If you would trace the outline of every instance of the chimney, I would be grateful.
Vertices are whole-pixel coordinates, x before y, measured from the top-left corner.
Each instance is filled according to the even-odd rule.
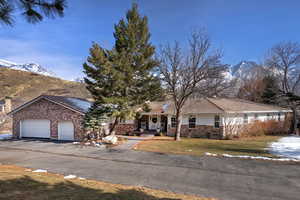
[[[4,107],[5,113],[9,113],[11,111],[12,107],[12,102],[11,97],[5,97],[4,101],[5,99],[5,106]]]

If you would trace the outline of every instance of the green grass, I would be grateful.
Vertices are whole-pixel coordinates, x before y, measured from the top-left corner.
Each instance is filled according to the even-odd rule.
[[[57,174],[45,173],[34,173],[23,168],[11,166],[0,165],[0,200],[68,200],[176,200],[213,200],[210,198],[204,198],[168,192],[141,187],[127,186],[102,182],[91,180],[82,180],[76,179],[68,180],[64,180],[63,176]]]
[[[263,136],[261,137],[255,137],[239,139],[231,140],[218,140],[210,139],[188,138],[182,138],[182,140],[178,142],[169,137],[156,137],[153,139],[144,141],[138,144],[135,149],[145,151],[157,152],[177,154],[202,155],[206,152],[221,154],[245,155],[260,156],[264,156],[275,157],[266,150],[269,143],[277,140],[281,137],[277,136]]]

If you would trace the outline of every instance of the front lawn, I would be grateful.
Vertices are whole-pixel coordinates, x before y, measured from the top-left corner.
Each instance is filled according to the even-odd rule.
[[[137,150],[166,153],[181,154],[198,155],[202,155],[207,152],[218,154],[246,155],[257,156],[265,156],[274,157],[266,149],[269,143],[277,140],[281,137],[277,136],[263,136],[259,137],[253,137],[240,139],[230,140],[217,140],[211,139],[189,138],[182,138],[180,142],[174,141],[172,137],[156,137],[150,140],[146,140],[139,143],[135,148]]]
[[[210,200],[207,198],[203,198],[168,192],[140,187],[128,186],[113,184],[90,180],[83,180],[77,179],[65,180],[62,175],[47,173],[34,173],[29,170],[20,167],[0,165],[0,200],[53,200],[120,200],[171,200],[175,199],[190,200]]]

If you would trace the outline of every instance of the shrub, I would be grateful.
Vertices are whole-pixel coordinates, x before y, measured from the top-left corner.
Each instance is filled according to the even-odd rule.
[[[286,134],[288,133],[289,125],[289,120],[283,121],[269,120],[267,121],[255,121],[246,125],[244,125],[241,131],[238,135],[241,137],[261,136],[268,135],[279,135]]]

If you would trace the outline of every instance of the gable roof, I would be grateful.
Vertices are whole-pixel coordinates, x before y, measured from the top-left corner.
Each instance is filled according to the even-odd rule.
[[[208,98],[209,102],[210,101],[221,108],[223,110],[226,112],[262,112],[266,111],[270,112],[275,111],[275,112],[282,111],[282,112],[286,111],[290,111],[290,110],[279,106],[266,104],[258,103],[241,99],[235,98]]]
[[[290,110],[277,106],[262,104],[235,98],[192,98],[187,100],[182,109],[182,114],[198,114],[211,113],[215,114],[220,113],[228,113],[259,112],[290,112]],[[149,106],[151,110],[150,112],[146,112],[143,114],[168,114],[175,115],[175,107],[173,101],[169,100],[168,101],[154,102],[149,102]]]
[[[92,104],[93,103],[84,99],[72,97],[58,96],[44,95],[42,95],[20,106],[9,113],[7,114],[13,114],[34,103],[42,99],[44,99],[72,110],[81,114],[85,114],[88,111]]]

